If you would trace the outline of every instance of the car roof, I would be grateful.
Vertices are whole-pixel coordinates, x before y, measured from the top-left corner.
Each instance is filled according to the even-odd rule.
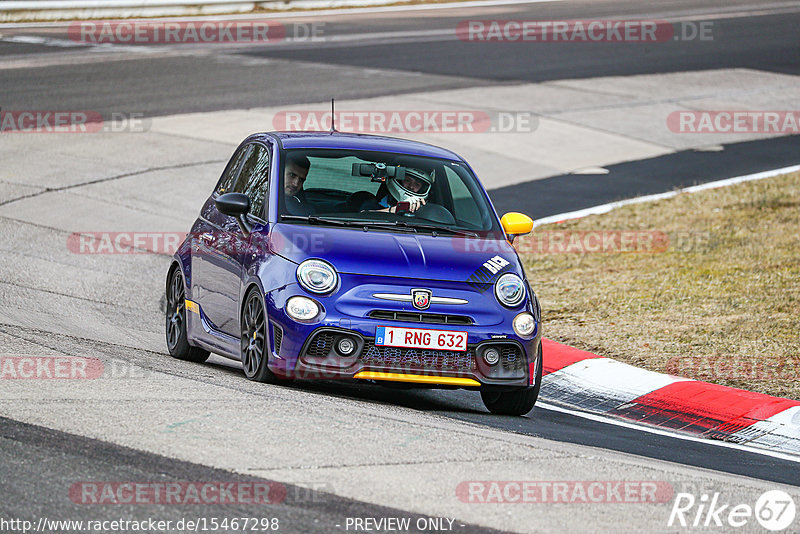
[[[279,139],[284,148],[290,149],[299,148],[315,148],[350,149],[391,152],[439,158],[458,161],[464,161],[461,157],[451,151],[432,145],[411,140],[374,135],[334,132],[296,132],[266,132],[257,136],[271,136]]]

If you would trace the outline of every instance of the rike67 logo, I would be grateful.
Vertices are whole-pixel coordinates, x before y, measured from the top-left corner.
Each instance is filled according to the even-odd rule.
[[[772,490],[764,493],[756,501],[754,506],[745,503],[735,504],[725,501],[717,491],[711,495],[704,493],[697,499],[692,493],[677,493],[668,521],[668,526],[712,528],[721,527],[728,531],[733,528],[739,528],[749,525],[753,528],[753,518],[765,529],[774,532],[783,531],[793,524],[796,514],[795,502],[789,494],[780,490]]]

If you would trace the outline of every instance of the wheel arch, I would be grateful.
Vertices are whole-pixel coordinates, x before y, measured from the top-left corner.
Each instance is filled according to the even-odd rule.
[[[239,303],[239,308],[238,312],[240,320],[241,320],[247,298],[251,291],[255,290],[259,292],[264,308],[265,317],[268,321],[268,308],[266,304],[266,296],[261,282],[259,278],[255,276],[251,276],[243,285],[243,290],[241,294],[242,296]]]
[[[264,347],[262,365],[263,369],[257,372],[257,378],[253,378],[248,375],[245,367],[245,375],[252,380],[275,383],[277,378],[269,368],[270,358],[274,351],[273,341],[271,333],[270,319],[265,295],[262,284],[258,277],[252,276],[242,286],[243,289],[239,307],[240,327],[244,332],[244,324],[245,306],[250,297],[253,292],[257,292],[263,310],[264,332]],[[244,352],[242,352],[241,357],[243,365],[245,365]]]
[[[169,290],[170,278],[171,280],[172,276],[176,269],[181,268],[181,273],[185,284],[186,284],[185,280],[186,280],[185,274],[182,269],[180,263],[177,259],[173,259],[168,270],[167,275],[165,282],[165,292]]]
[[[180,268],[182,277],[183,277],[185,294],[187,299],[192,299],[191,284],[192,280],[191,263],[191,256],[177,253],[172,257],[168,271],[167,280],[167,284],[175,269]]]

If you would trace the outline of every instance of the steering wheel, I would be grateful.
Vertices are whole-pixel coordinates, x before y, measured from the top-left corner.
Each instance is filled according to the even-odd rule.
[[[313,210],[306,204],[302,202],[299,198],[295,196],[291,196],[287,195],[285,198],[286,211],[291,215],[304,216],[308,216],[313,214]]]
[[[425,204],[414,212],[412,215],[418,218],[441,224],[452,225],[456,223],[455,219],[449,210],[438,204]]]

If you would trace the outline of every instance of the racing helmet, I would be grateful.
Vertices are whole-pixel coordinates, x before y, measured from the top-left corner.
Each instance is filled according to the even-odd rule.
[[[420,199],[426,199],[434,182],[434,175],[421,170],[412,168],[405,168],[405,172],[392,177],[388,178],[386,182],[387,188],[392,197],[398,202],[402,202]]]

